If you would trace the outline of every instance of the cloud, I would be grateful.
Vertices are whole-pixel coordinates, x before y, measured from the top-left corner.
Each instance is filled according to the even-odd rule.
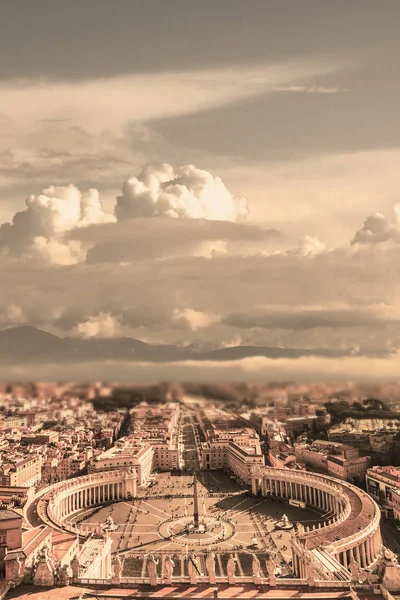
[[[174,170],[170,164],[147,165],[138,178],[132,178],[124,184],[123,195],[117,198],[115,210],[119,223],[114,215],[104,211],[98,190],[94,188],[82,193],[75,185],[50,186],[37,195],[30,195],[25,202],[26,208],[13,216],[12,221],[0,226],[0,250],[14,258],[19,256],[23,259],[38,260],[61,265],[75,264],[86,259],[90,262],[128,262],[134,260],[171,257],[189,254],[207,257],[228,252],[227,242],[243,247],[243,241],[250,245],[265,244],[282,237],[278,231],[272,229],[268,230],[235,222],[247,214],[247,202],[243,199],[234,197],[219,178],[190,165]]]
[[[107,131],[91,132],[83,126],[75,126],[67,121],[38,121],[33,124],[31,131],[21,130],[10,127],[8,134],[3,127],[0,139],[0,190],[20,186],[22,182],[29,185],[36,181],[40,187],[51,181],[57,184],[62,184],[66,181],[94,181],[96,187],[113,186],[125,179],[133,165],[139,165],[152,160],[158,160],[160,156],[167,155],[174,159],[177,152],[167,140],[148,125],[141,123],[128,123],[122,127],[122,131]]]
[[[173,343],[180,339],[225,345],[239,336],[244,345],[283,346],[289,348],[319,348],[346,349],[359,346],[362,351],[378,351],[387,346],[400,348],[400,304],[400,268],[397,248],[367,247],[357,252],[334,251],[307,258],[287,254],[264,256],[219,255],[209,259],[192,256],[157,259],[148,258],[122,263],[82,263],[64,267],[39,264],[29,265],[21,262],[11,265],[0,263],[3,306],[17,305],[21,311],[23,321],[54,332],[61,331],[76,335],[78,325],[89,322],[91,328],[93,318],[101,314],[110,315],[120,325],[119,334],[157,343]],[[206,323],[204,315],[219,316],[220,320],[196,330],[190,327],[188,319],[201,316],[200,324]],[[112,227],[128,227],[127,222],[97,226],[104,237]],[[251,321],[241,323],[228,319],[232,316],[248,315]],[[190,309],[185,318],[176,319],[176,311]],[[184,225],[183,221],[167,219],[168,223]],[[224,223],[235,228],[243,224]],[[176,230],[170,230],[171,237],[176,237]],[[77,233],[88,234],[86,227]],[[10,325],[16,320],[8,317]],[[7,317],[2,322],[7,326]]]
[[[296,331],[300,331],[318,328],[358,328],[363,327],[371,329],[375,327],[400,325],[400,320],[394,319],[387,315],[379,308],[352,308],[348,307],[342,308],[310,308],[294,307],[290,309],[282,310],[272,309],[268,311],[249,312],[242,314],[233,314],[226,317],[224,322],[235,327],[246,329],[256,328],[269,329],[288,329]]]
[[[42,236],[38,236],[33,238],[30,245],[26,248],[24,257],[34,261],[43,261],[50,264],[61,265],[68,265],[75,264],[84,260],[86,254],[83,248],[78,243],[66,243],[60,242],[54,239],[48,239]]]
[[[323,94],[335,94],[345,92],[347,91],[347,89],[338,87],[327,87],[314,85],[312,86],[302,86],[298,85],[296,86],[282,86],[275,88],[276,91],[281,92],[295,92],[300,93]]]
[[[184,309],[175,309],[174,314],[174,318],[178,321],[182,321],[188,324],[188,325],[192,331],[197,331],[204,328],[207,328],[214,323],[218,322],[220,319],[220,317],[216,315],[212,315],[205,312],[189,308]]]
[[[378,212],[370,216],[365,219],[363,227],[357,231],[351,242],[353,244],[377,244],[391,240],[391,241],[398,242],[400,241],[400,204],[396,204],[394,208],[394,217],[390,220],[386,218],[384,214]]]
[[[336,71],[337,65],[319,62],[312,64],[299,61],[256,66],[223,68],[208,70],[154,73],[139,75],[123,75],[114,77],[81,81],[21,80],[3,80],[0,85],[0,112],[17,127],[22,125],[26,128],[38,122],[57,123],[65,122],[84,127],[92,132],[107,129],[115,131],[128,121],[149,121],[153,119],[194,113],[255,96],[273,93],[278,86],[293,85]],[[29,111],[25,105],[29,97]]]
[[[251,203],[251,219],[255,222],[268,222],[271,226],[284,231],[286,235],[297,238],[301,235],[309,235],[321,238],[330,247],[336,247],[347,244],[368,214],[373,214],[379,206],[380,211],[388,214],[397,200],[396,195],[398,188],[398,166],[400,159],[400,148],[390,148],[376,150],[296,157],[288,160],[275,160],[247,163],[242,160],[228,160],[218,166],[218,173],[230,189],[234,189],[236,194],[249,196]]]
[[[66,236],[69,241],[79,241],[91,246],[87,253],[87,262],[92,264],[99,263],[127,263],[133,261],[186,256],[200,256],[208,258],[222,254],[250,254],[280,242],[283,237],[277,230],[263,228],[248,224],[200,219],[171,219],[160,217],[132,219],[104,226],[95,226],[72,231]]]
[[[21,306],[17,304],[7,304],[0,307],[0,326],[1,328],[9,326],[17,326],[23,324],[27,321],[29,317],[25,310],[21,308]]]
[[[235,221],[246,218],[249,211],[247,198],[234,198],[219,177],[215,177],[205,170],[201,170],[192,165],[183,166],[176,169],[170,164],[164,163],[157,165],[147,165],[138,176],[129,178],[123,185],[122,195],[117,197],[115,212],[116,216],[119,221],[127,219],[142,217],[165,216],[175,218],[207,219],[225,221]]]
[[[27,256],[34,258],[41,257],[49,262],[61,264],[72,264],[79,261],[85,256],[77,242],[60,242],[58,238],[67,231],[92,224],[106,223],[114,221],[113,215],[104,213],[97,189],[91,189],[84,193],[72,184],[65,186],[51,186],[37,195],[32,195],[27,198],[25,210],[15,213],[11,223],[6,223],[0,226],[0,246],[14,256],[22,252]]]
[[[307,235],[300,238],[298,242],[298,246],[293,253],[303,257],[308,257],[315,256],[322,253],[326,251],[326,244],[317,237],[309,236]]]
[[[111,314],[101,312],[97,315],[89,317],[88,319],[77,324],[74,332],[76,336],[88,339],[97,337],[102,338],[109,338],[117,336],[121,328],[117,319]]]
[[[30,380],[43,381],[88,381],[142,382],[153,383],[162,381],[177,382],[181,381],[212,382],[274,382],[278,381],[315,382],[373,382],[373,383],[397,381],[400,367],[400,354],[397,353],[387,358],[375,358],[358,356],[341,358],[303,357],[295,359],[270,359],[262,357],[256,357],[222,363],[210,361],[199,362],[191,361],[158,364],[123,361],[94,361],[77,364],[68,364],[0,365],[0,376],[3,381]]]

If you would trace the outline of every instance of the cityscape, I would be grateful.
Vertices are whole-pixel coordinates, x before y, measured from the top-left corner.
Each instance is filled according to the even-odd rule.
[[[301,386],[293,384],[252,385],[248,384],[63,384],[2,384],[0,418],[1,435],[0,492],[0,565],[2,598],[121,598],[194,597],[325,598],[396,598],[400,591],[400,386]]]
[[[0,0],[0,600],[400,600],[400,116],[400,0]]]

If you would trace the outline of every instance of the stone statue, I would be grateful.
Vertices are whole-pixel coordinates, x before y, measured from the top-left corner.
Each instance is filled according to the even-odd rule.
[[[118,554],[113,557],[112,564],[112,579],[118,581],[119,583],[122,573],[122,561],[119,555],[120,554]]]
[[[60,575],[61,563],[62,562],[58,561],[55,563],[54,574],[54,584],[56,585],[60,585]]]
[[[23,583],[27,584],[28,583],[32,583],[34,572],[34,568],[32,564],[31,566],[29,566],[24,569],[23,582]]]
[[[70,574],[68,565],[64,565],[60,568],[59,573],[59,584],[62,586],[68,586],[70,583]]]
[[[268,575],[269,581],[269,585],[272,586],[276,586],[276,578],[275,574],[276,564],[272,557],[272,555],[269,555],[266,561],[266,568]]]
[[[230,554],[227,564],[227,568],[228,580],[229,584],[234,584],[235,582],[236,565],[236,561],[232,554]]]
[[[171,556],[168,555],[165,560],[164,569],[166,583],[170,584],[171,586],[172,582],[172,577],[175,564]]]
[[[383,548],[383,556],[386,560],[390,560],[396,562],[397,564],[397,557],[393,551],[388,548],[384,547]]]
[[[21,567],[22,561],[20,557],[18,557],[13,561],[12,578],[13,582],[18,582],[18,584],[20,579]]]
[[[201,574],[197,559],[195,555],[194,554],[189,557],[188,564],[188,570],[191,584],[196,584],[197,582],[197,577]]]
[[[33,581],[34,585],[38,585],[48,587],[54,587],[55,581],[53,568],[48,557],[47,552],[43,549],[39,557],[37,564]]]
[[[70,564],[72,572],[72,577],[74,581],[78,580],[79,576],[80,568],[79,560],[77,556],[78,555],[75,555],[72,560]]]
[[[350,560],[350,569],[351,577],[352,581],[357,582],[359,581],[360,575],[360,567],[359,563],[355,560],[353,556],[352,556]]]
[[[316,570],[314,562],[311,559],[306,562],[305,568],[306,566],[306,578],[309,585],[313,585],[315,583],[316,575]]]
[[[154,555],[150,555],[147,562],[147,568],[150,581],[150,585],[154,586],[157,585],[157,566],[159,561],[155,559]]]
[[[261,567],[260,562],[256,554],[252,554],[252,568],[253,580],[255,584],[260,584],[261,582]]]
[[[305,531],[305,530],[304,526],[301,523],[297,523],[297,532],[298,536],[300,536],[304,535]]]
[[[216,582],[215,558],[215,553],[211,552],[209,553],[208,553],[205,561],[210,584],[215,584]]]

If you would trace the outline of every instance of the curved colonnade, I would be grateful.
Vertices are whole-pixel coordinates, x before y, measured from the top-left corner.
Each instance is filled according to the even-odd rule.
[[[307,563],[311,559],[318,566],[331,557],[348,572],[353,560],[363,569],[368,568],[376,559],[382,544],[380,529],[380,511],[373,499],[357,487],[329,476],[300,471],[270,467],[256,468],[252,475],[252,491],[254,495],[272,496],[287,500],[296,500],[323,511],[326,521],[317,528],[300,527],[292,539],[293,569],[296,576],[303,578],[307,571]],[[86,528],[68,524],[69,518],[83,509],[100,505],[109,501],[116,501],[136,496],[137,477],[136,472],[122,471],[108,471],[76,478],[55,484],[39,492],[33,500],[25,508],[26,517],[29,512],[29,506],[36,503],[38,516],[44,521],[61,529],[84,535],[88,533]]]
[[[317,529],[301,528],[293,543],[293,567],[297,576],[302,577],[306,569],[302,559],[305,553],[301,550],[314,551],[315,557],[317,549],[322,549],[334,557],[345,569],[349,569],[353,560],[363,569],[369,567],[377,557],[382,544],[380,529],[380,510],[375,501],[365,492],[353,485],[329,476],[300,471],[269,467],[254,470],[252,478],[252,493],[303,502],[310,506],[323,510],[326,514],[326,523]]]
[[[29,507],[36,503],[38,516],[45,522],[49,521],[58,528],[70,530],[79,533],[79,526],[68,526],[67,520],[82,509],[101,505],[109,501],[116,501],[136,496],[137,482],[137,472],[119,471],[109,471],[78,477],[55,484],[39,491],[25,508],[25,518],[29,523]]]

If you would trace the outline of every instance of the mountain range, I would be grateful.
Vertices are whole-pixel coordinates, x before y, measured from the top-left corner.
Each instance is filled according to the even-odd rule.
[[[0,363],[53,362],[73,362],[111,360],[126,360],[140,362],[171,362],[192,360],[199,361],[229,361],[258,356],[273,358],[297,358],[301,356],[319,356],[335,358],[352,355],[351,350],[337,350],[325,348],[316,348],[306,349],[241,345],[207,350],[195,343],[184,346],[177,344],[149,344],[134,338],[127,337],[107,338],[94,338],[86,339],[67,337],[62,338],[31,326],[17,326],[0,331]]]

